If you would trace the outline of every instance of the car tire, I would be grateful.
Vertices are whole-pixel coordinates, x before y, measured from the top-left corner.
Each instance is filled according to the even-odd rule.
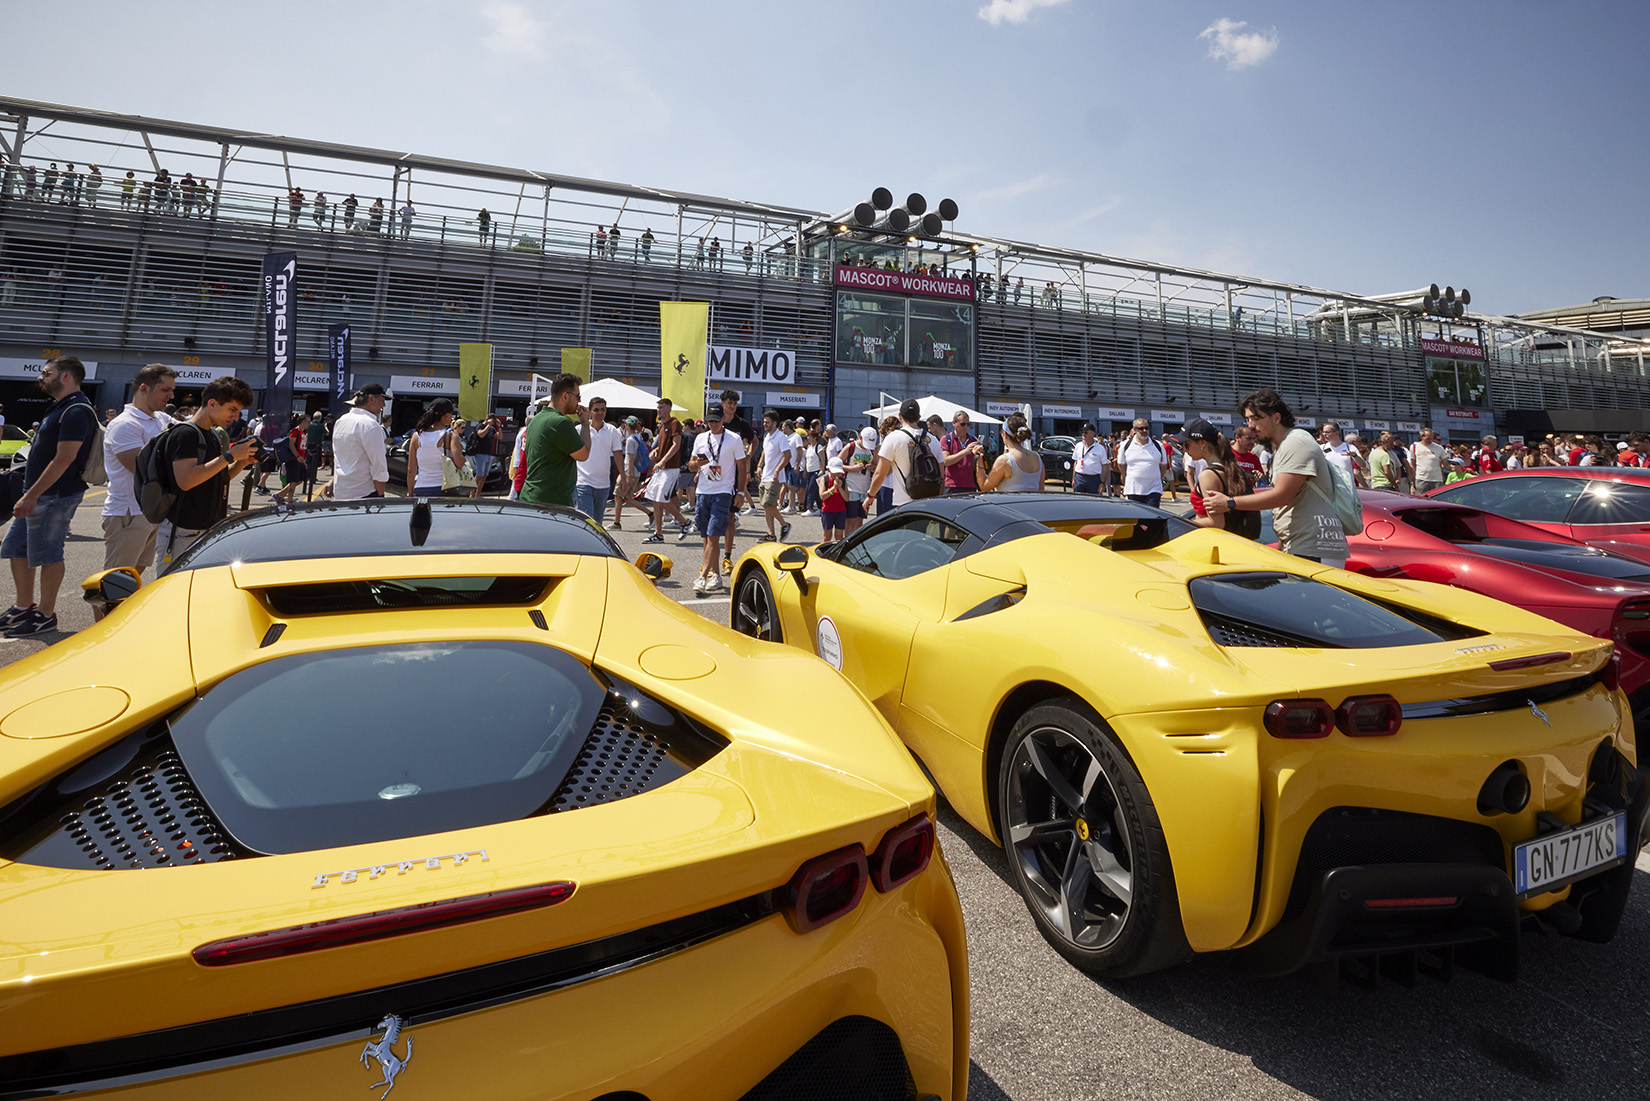
[[[730,614],[730,623],[734,630],[758,640],[779,643],[783,643],[783,634],[773,590],[761,569],[755,567],[746,570],[735,586]]]
[[[1097,717],[1077,699],[1065,698],[1034,706],[1014,723],[1004,748],[997,776],[998,827],[1013,879],[1044,938],[1073,965],[1097,977],[1111,979],[1140,975],[1179,963],[1191,955],[1181,922],[1169,851],[1152,799],[1133,763]]]

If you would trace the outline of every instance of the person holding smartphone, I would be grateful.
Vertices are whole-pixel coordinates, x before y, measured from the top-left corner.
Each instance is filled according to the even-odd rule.
[[[693,585],[696,596],[704,596],[723,588],[723,579],[717,571],[717,550],[733,510],[744,495],[742,489],[746,482],[746,455],[743,441],[737,435],[726,432],[721,405],[710,405],[705,412],[706,430],[695,438],[689,468],[696,478],[697,496],[696,524],[703,537],[703,554],[700,572]]]

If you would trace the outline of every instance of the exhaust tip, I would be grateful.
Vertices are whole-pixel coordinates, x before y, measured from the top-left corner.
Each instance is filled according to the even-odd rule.
[[[1531,786],[1519,763],[1515,761],[1505,761],[1493,771],[1482,787],[1477,800],[1477,807],[1480,813],[1487,816],[1499,814],[1515,814],[1527,807],[1531,793]]]

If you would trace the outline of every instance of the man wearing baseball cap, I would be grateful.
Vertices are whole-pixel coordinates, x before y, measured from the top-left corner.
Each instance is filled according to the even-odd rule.
[[[388,482],[387,441],[379,421],[386,402],[386,390],[380,383],[367,383],[352,395],[349,409],[337,419],[333,432],[334,474],[324,492],[338,501],[383,496]]]

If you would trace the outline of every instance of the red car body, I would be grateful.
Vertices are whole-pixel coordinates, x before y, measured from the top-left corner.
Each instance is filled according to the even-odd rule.
[[[1615,467],[1539,467],[1478,476],[1435,489],[1428,496],[1496,513],[1587,544],[1650,561],[1650,469]]]
[[[1431,497],[1362,491],[1365,531],[1349,539],[1348,571],[1448,584],[1519,606],[1596,637],[1612,639],[1620,656],[1622,687],[1628,693],[1636,718],[1650,711],[1650,563],[1604,551],[1568,537],[1491,512]]]

